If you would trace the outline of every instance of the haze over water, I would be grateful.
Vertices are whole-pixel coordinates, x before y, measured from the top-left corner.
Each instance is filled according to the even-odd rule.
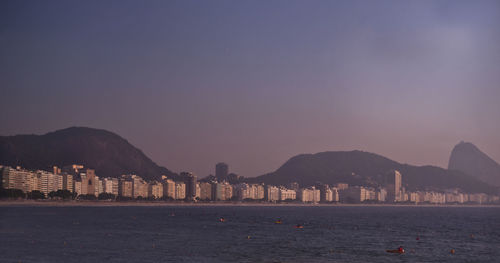
[[[190,170],[203,177],[213,172],[213,164],[220,161],[230,164],[232,172],[249,177],[273,171],[289,158],[300,153],[312,153],[329,150],[363,150],[378,153],[403,163],[436,165],[446,167],[451,148],[461,140],[473,142],[496,160],[500,160],[499,122],[500,68],[500,2],[494,1],[147,1],[0,1],[0,82],[3,100],[0,104],[0,135],[34,133],[40,134],[71,126],[87,126],[115,131],[141,149],[157,163],[176,172]]]

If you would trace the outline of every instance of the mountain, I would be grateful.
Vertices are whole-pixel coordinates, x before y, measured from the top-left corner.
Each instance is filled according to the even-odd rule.
[[[172,172],[165,168],[157,165],[140,150],[132,145],[126,140],[114,133],[104,130],[82,127],[73,127],[41,135],[0,136],[0,164],[12,166],[20,166],[27,169],[38,169],[51,171],[54,165],[61,167],[66,165],[79,164],[96,170],[96,174],[100,177],[118,177],[122,174],[136,174],[148,180],[157,179],[162,175],[175,176]]]
[[[382,185],[385,176],[390,170],[395,169],[400,171],[403,176],[403,185],[409,190],[437,190],[459,188],[467,192],[475,192],[496,193],[496,188],[463,173],[459,171],[452,171],[432,166],[414,166],[406,164],[401,164],[382,156],[371,153],[359,151],[339,151],[337,152],[323,152],[315,154],[304,154],[296,156],[290,159],[277,170],[274,172],[253,178],[248,178],[247,181],[252,182],[260,182],[278,185],[283,185],[293,182],[297,182],[301,185],[305,186],[314,185],[317,183],[333,184],[338,183],[347,183],[351,185],[362,185],[377,186]]]
[[[469,175],[473,176],[492,185],[500,186],[500,165],[474,145],[474,144],[466,142],[461,142],[452,150],[449,162],[448,169],[453,170],[457,170]]]

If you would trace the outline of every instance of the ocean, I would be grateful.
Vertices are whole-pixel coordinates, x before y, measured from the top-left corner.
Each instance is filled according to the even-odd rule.
[[[0,210],[0,262],[255,262],[500,262],[500,207],[453,207],[323,206],[120,206],[113,207],[70,206],[2,206]],[[403,246],[406,253],[400,254],[385,252]],[[304,228],[296,228],[299,223]]]

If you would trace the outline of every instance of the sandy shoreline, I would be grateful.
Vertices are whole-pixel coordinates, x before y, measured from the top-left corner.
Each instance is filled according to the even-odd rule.
[[[272,203],[253,203],[231,202],[198,203],[178,202],[117,202],[95,201],[45,201],[23,200],[15,201],[10,200],[6,201],[0,201],[0,207],[31,206],[60,207],[132,207],[136,206],[145,207],[176,207],[180,206],[187,207],[227,206],[252,207],[485,207],[500,208],[500,205],[441,205],[423,204],[419,205],[405,204],[313,204],[291,203],[280,203],[276,204]]]

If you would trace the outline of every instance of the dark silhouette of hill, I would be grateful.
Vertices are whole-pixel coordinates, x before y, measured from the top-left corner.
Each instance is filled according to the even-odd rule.
[[[500,186],[500,165],[474,145],[474,144],[466,142],[462,142],[455,146],[451,153],[449,161],[448,169],[453,170],[457,170],[469,175],[477,178],[492,185]]]
[[[118,135],[105,130],[82,127],[72,127],[41,135],[27,135],[5,136],[0,137],[0,164],[12,166],[19,166],[29,169],[39,169],[51,171],[54,165],[61,167],[66,165],[79,164],[95,169],[98,177],[118,177],[123,174],[136,174],[146,179],[159,179],[161,175],[176,176],[172,172],[165,168],[157,165],[140,150]]]
[[[277,170],[275,172],[252,178],[248,178],[247,181],[252,182],[260,182],[278,185],[285,185],[291,182],[297,182],[303,186],[314,185],[318,183],[332,184],[339,183],[347,183],[351,185],[360,185],[377,186],[382,185],[385,176],[390,170],[395,169],[400,171],[403,176],[403,185],[409,190],[437,190],[459,188],[467,192],[477,192],[494,193],[496,188],[463,173],[459,171],[452,171],[432,166],[415,166],[399,163],[382,156],[371,153],[359,151],[340,151],[338,152],[323,152],[315,154],[304,154],[296,156],[290,159]]]

